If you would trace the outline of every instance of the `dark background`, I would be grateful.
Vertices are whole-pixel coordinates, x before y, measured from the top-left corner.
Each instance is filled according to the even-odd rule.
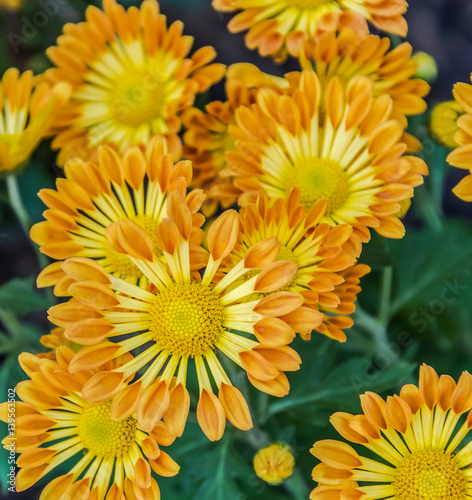
[[[411,0],[407,19],[409,26],[408,40],[413,46],[415,51],[422,50],[432,55],[438,63],[439,75],[428,99],[429,104],[452,98],[452,87],[455,82],[468,81],[472,68],[472,0]],[[100,3],[77,0],[56,2],[61,5],[58,15],[51,16],[44,27],[36,29],[31,27],[37,13],[42,10],[40,1],[26,1],[23,11],[16,13],[0,13],[0,72],[11,66],[16,66],[22,70],[32,69],[39,73],[49,66],[43,51],[51,45],[60,33],[64,22],[79,22],[87,5]],[[185,24],[185,33],[195,36],[195,46],[213,45],[217,49],[219,62],[227,64],[244,61],[256,64],[264,71],[281,74],[298,68],[293,60],[281,66],[275,66],[271,60],[258,57],[256,53],[245,48],[243,36],[230,34],[225,27],[229,17],[213,11],[209,0],[161,0],[162,11],[168,16],[169,22],[180,18]],[[27,277],[38,274],[37,260],[30,244],[5,203],[0,200],[0,284],[16,277]],[[35,195],[39,187],[53,187],[55,178],[60,172],[54,164],[54,158],[47,143],[40,147],[27,170],[21,176],[20,183],[28,210],[35,221],[39,221],[44,207]],[[450,168],[443,194],[443,211],[450,216],[472,216],[472,204],[467,204],[453,197],[451,190],[464,175],[461,171]],[[48,328],[45,312],[39,312],[28,318],[46,332]],[[32,500],[38,497],[38,493],[31,489],[24,493],[0,497]],[[18,51],[13,50],[11,40],[25,33],[24,29],[31,30],[25,42],[20,43]],[[220,85],[211,90],[210,99],[223,99],[223,86]],[[139,1],[123,1],[123,5],[140,5]],[[0,184],[0,188],[4,196],[4,186]]]

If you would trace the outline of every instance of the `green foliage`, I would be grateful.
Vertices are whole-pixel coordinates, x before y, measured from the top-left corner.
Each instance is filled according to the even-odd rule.
[[[23,316],[31,312],[46,310],[52,305],[50,301],[35,291],[33,289],[35,278],[31,277],[25,279],[14,278],[0,287],[0,307],[5,311],[19,316]]]

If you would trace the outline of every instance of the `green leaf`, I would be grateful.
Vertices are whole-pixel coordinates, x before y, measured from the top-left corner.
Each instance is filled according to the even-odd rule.
[[[394,272],[394,292],[390,309],[392,315],[399,312],[404,308],[418,307],[425,302],[426,297],[440,300],[444,290],[452,285],[470,286],[470,278],[472,274],[472,225],[464,221],[447,219],[444,224],[444,231],[438,233],[431,230],[410,229],[403,240],[390,242],[389,246],[397,262]]]
[[[34,282],[35,277],[30,277],[25,279],[16,278],[0,286],[0,306],[4,311],[12,313],[16,315],[23,316],[30,312],[46,310],[53,304],[44,297],[33,290]]]
[[[375,366],[367,357],[356,357],[330,371],[328,375],[314,389],[307,391],[305,386],[304,393],[289,394],[288,396],[272,405],[269,410],[269,415],[274,415],[283,411],[296,408],[298,412],[309,409],[304,407],[316,402],[317,409],[326,406],[345,411],[355,410],[358,405],[358,396],[367,391],[381,392],[396,387],[411,374],[414,368],[413,364],[392,359],[388,368],[375,370]]]

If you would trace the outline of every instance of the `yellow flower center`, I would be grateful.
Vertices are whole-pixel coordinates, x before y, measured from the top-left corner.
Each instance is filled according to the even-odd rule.
[[[292,250],[285,245],[281,245],[279,253],[276,259],[278,261],[289,261],[298,264],[297,258],[294,255]]]
[[[396,498],[399,500],[464,500],[466,497],[466,479],[463,473],[455,461],[453,456],[445,454],[440,451],[425,450],[417,453],[407,458],[401,465],[397,467],[397,476],[393,486],[396,488]]]
[[[301,204],[307,211],[319,200],[325,198],[328,202],[326,215],[330,215],[334,211],[340,208],[345,202],[349,193],[349,188],[346,175],[344,171],[339,164],[331,160],[319,158],[301,160],[295,166],[294,171],[288,182],[288,190],[295,186],[299,186],[301,190]]]
[[[162,114],[163,108],[166,98],[165,81],[159,73],[146,69],[135,69],[128,71],[116,79],[113,89],[110,96],[110,106],[112,114],[117,121],[127,126],[136,127],[151,122]]]
[[[198,355],[204,354],[209,349],[213,348],[218,338],[223,331],[224,308],[220,303],[218,297],[212,293],[210,288],[197,282],[193,282],[189,284],[176,284],[171,288],[157,294],[154,306],[151,312],[152,322],[150,329],[154,334],[154,339],[161,348],[173,355],[192,358]]]
[[[113,421],[110,417],[110,413],[111,399],[102,403],[95,403],[85,408],[80,418],[77,428],[77,432],[85,448],[96,455],[105,457],[110,456],[116,457],[126,453],[135,439],[136,429],[136,421],[134,417],[130,417],[120,421]]]
[[[300,9],[304,9],[306,10],[311,9],[315,9],[328,4],[333,4],[333,0],[287,0],[287,1],[290,6],[297,7]]]
[[[107,256],[109,263],[111,273],[123,279],[136,279],[140,278],[142,274],[138,267],[135,265],[127,255],[121,254],[109,249]],[[156,231],[160,221],[147,216],[138,216],[131,219],[144,229],[151,237],[153,241],[154,253],[160,256],[162,253],[156,239]]]

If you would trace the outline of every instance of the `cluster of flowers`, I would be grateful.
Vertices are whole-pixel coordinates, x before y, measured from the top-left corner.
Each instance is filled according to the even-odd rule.
[[[103,9],[87,7],[85,22],[65,25],[62,37],[46,52],[55,66],[38,76],[9,69],[0,85],[0,170],[14,176],[44,137],[50,136],[64,174],[53,189],[42,189],[38,195],[47,207],[44,221],[32,226],[31,237],[53,261],[38,277],[38,287],[54,287],[54,294],[64,301],[49,310],[49,320],[58,327],[42,340],[51,351],[38,355],[23,353],[18,360],[30,379],[18,384],[17,422],[18,490],[26,490],[72,456],[76,461],[68,474],[53,479],[43,491],[41,499],[160,499],[158,484],[152,475],[173,476],[179,467],[163,449],[183,434],[192,402],[201,429],[211,441],[222,438],[227,421],[243,431],[253,427],[248,402],[226,373],[229,363],[240,367],[257,390],[282,398],[290,391],[286,373],[300,369],[300,357],[290,344],[297,334],[308,341],[313,331],[345,342],[361,278],[370,270],[357,262],[372,228],[386,238],[402,238],[405,232],[401,219],[428,170],[422,159],[412,155],[421,145],[405,131],[408,116],[425,112],[428,83],[413,76],[417,68],[408,43],[392,49],[389,39],[369,34],[367,20],[383,31],[405,35],[405,0],[213,0],[217,11],[241,11],[230,22],[230,31],[247,30],[246,45],[281,62],[289,56],[300,59],[300,70],[282,78],[265,74],[247,63],[225,67],[214,62],[215,50],[206,46],[189,55],[193,38],[183,35],[180,21],[168,26],[156,0],[144,0],[140,8],[125,9],[114,0],[103,0]],[[362,397],[363,415],[334,414],[331,421],[341,435],[388,460],[390,466],[358,455],[349,445],[332,441],[318,442],[312,451],[323,463],[315,467],[313,499],[441,498],[464,499],[470,496],[471,446],[452,454],[472,425],[471,414],[451,441],[459,417],[472,408],[472,378],[466,373],[458,383],[423,366],[418,387],[405,386],[401,394],[385,401],[371,392]],[[457,147],[448,160],[457,167],[472,169],[472,86],[459,84],[454,92],[463,112],[458,120]],[[225,77],[227,101],[209,103],[204,112],[193,106],[195,97]],[[456,188],[456,194],[472,202],[472,174]],[[198,380],[199,395],[193,402],[186,385],[188,377]],[[6,419],[5,403],[0,418]]]

